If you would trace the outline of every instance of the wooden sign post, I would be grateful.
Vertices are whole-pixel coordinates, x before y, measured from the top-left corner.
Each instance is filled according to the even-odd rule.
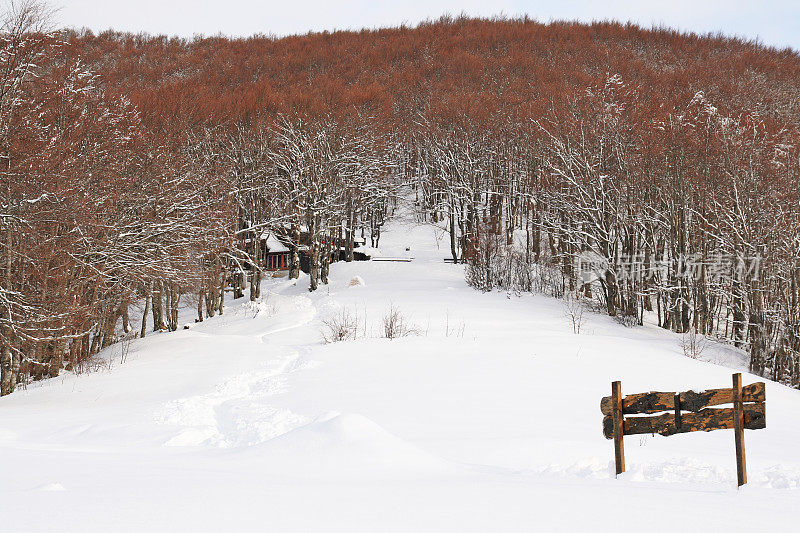
[[[744,429],[762,429],[766,427],[765,408],[765,383],[759,382],[742,387],[741,373],[733,374],[733,387],[726,389],[713,389],[698,393],[693,391],[679,393],[669,392],[652,392],[636,394],[622,397],[620,381],[612,382],[612,395],[601,399],[601,411],[604,415],[603,430],[605,438],[614,440],[616,475],[625,471],[623,435],[657,433],[665,436],[696,431],[710,431],[720,429],[734,429],[738,485],[747,483],[744,438]],[[717,405],[732,404],[732,408],[712,408]],[[650,416],[635,416],[626,418],[625,415],[654,415]]]
[[[734,429],[737,469],[737,476],[738,486],[742,486],[747,482],[743,425],[744,427],[743,414],[742,387],[742,380],[740,372],[733,375],[733,407]]]
[[[624,433],[623,424],[624,417],[623,416],[621,386],[621,381],[616,381],[612,383],[612,401],[613,433],[615,453],[616,475],[622,474],[625,470],[624,443],[623,438]]]

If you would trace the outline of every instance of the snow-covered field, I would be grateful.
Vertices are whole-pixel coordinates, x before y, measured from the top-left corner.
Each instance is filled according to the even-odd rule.
[[[230,303],[224,315],[172,334],[156,334],[132,343],[123,363],[120,344],[108,350],[109,367],[91,374],[69,375],[40,383],[0,400],[0,523],[3,531],[482,531],[796,531],[800,486],[800,391],[767,382],[767,430],[745,432],[750,484],[737,491],[733,431],[625,438],[628,473],[613,479],[613,444],[602,437],[599,403],[614,379],[622,379],[623,393],[729,387],[732,370],[743,366],[740,354],[729,348],[710,346],[699,361],[684,357],[679,337],[650,326],[629,329],[601,315],[585,315],[582,334],[576,335],[560,301],[533,295],[480,294],[464,285],[462,267],[443,263],[448,243],[434,228],[397,220],[387,226],[380,245],[383,256],[414,256],[414,262],[362,262],[333,265],[331,284],[310,295],[305,277],[295,285],[281,278],[264,282],[264,299],[255,305],[241,299]],[[358,318],[358,340],[323,345],[323,320],[344,313]],[[380,338],[381,320],[393,306],[417,334],[394,340]],[[363,285],[349,286],[355,276],[363,278]],[[758,379],[745,373],[745,385]]]

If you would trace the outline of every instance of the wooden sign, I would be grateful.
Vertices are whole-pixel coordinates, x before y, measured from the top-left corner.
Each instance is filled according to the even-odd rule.
[[[693,391],[679,393],[669,392],[654,392],[635,394],[623,397],[621,393],[621,382],[612,382],[612,395],[601,399],[601,412],[605,415],[603,421],[603,431],[605,438],[614,440],[616,471],[617,475],[625,471],[623,435],[660,434],[665,436],[696,431],[710,431],[720,429],[734,429],[738,480],[739,487],[746,483],[746,471],[743,429],[762,429],[766,427],[765,408],[765,383],[759,382],[742,387],[740,373],[733,374],[733,388],[713,389],[698,393]],[[714,408],[726,404],[734,404],[727,408]],[[628,417],[624,415],[639,415]]]

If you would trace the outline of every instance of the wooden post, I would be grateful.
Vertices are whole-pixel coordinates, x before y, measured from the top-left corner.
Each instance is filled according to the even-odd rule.
[[[744,485],[747,481],[743,427],[744,426],[743,419],[742,384],[742,378],[740,372],[733,374],[733,403],[734,425],[738,486]]]
[[[622,404],[621,381],[613,381],[612,387],[613,423],[613,433],[615,453],[616,476],[625,472],[625,462],[623,440],[623,417]]]

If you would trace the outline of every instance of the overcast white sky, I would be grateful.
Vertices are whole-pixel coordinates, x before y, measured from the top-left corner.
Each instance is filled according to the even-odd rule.
[[[646,26],[661,24],[699,32],[717,31],[760,39],[763,43],[780,47],[790,46],[800,51],[800,0],[559,0],[399,0],[387,2],[362,0],[347,1],[303,0],[125,0],[50,0],[53,5],[61,8],[56,17],[59,26],[86,27],[96,31],[112,28],[119,30],[190,37],[196,34],[246,36],[257,33],[283,35],[323,30],[392,26],[405,22],[414,24],[427,18],[436,18],[445,13],[488,16],[496,14],[517,15],[526,14],[543,22],[553,19],[578,19],[586,21],[602,19],[632,20]]]

